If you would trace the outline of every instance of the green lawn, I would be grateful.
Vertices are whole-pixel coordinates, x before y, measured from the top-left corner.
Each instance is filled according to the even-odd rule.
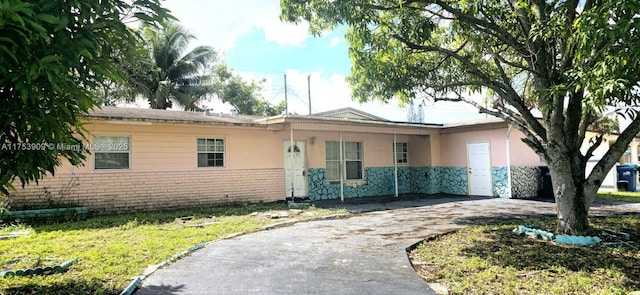
[[[529,225],[536,224],[546,230],[554,228],[555,218],[522,221],[517,220],[495,225],[467,227],[456,232],[423,243],[410,254],[417,271],[427,282],[445,284],[451,294],[628,294],[634,291],[640,291],[640,244],[640,216],[612,216],[604,218],[590,218],[595,232],[600,232],[606,228],[629,233],[634,243],[629,246],[608,247],[604,246],[591,247],[559,245],[551,242],[530,239],[514,235],[511,231],[519,224]]]
[[[6,262],[21,257],[26,264],[45,258],[79,259],[66,273],[44,276],[0,278],[0,294],[119,294],[131,280],[132,277],[139,275],[150,265],[159,263],[197,244],[218,239],[239,232],[250,232],[258,230],[264,226],[292,219],[292,217],[272,219],[261,214],[250,213],[289,209],[283,204],[269,204],[232,207],[221,207],[206,209],[174,212],[133,214],[97,217],[86,220],[44,225],[5,225],[0,231],[3,235],[13,231],[29,231],[28,236],[0,241],[0,261]],[[175,218],[189,216],[208,222],[211,215],[215,216],[218,223],[200,227],[187,226],[174,222]],[[294,218],[301,219],[346,212],[345,210],[333,211],[310,207]],[[198,222],[191,220],[186,225],[192,225]]]
[[[639,203],[640,201],[640,192],[620,192],[616,191],[608,192],[600,191],[602,192],[598,192],[597,197],[600,199],[618,201],[630,202]]]

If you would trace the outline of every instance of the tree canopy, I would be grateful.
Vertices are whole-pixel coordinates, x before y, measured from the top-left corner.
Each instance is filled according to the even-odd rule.
[[[139,36],[126,26],[128,22],[137,21],[153,25],[171,16],[168,11],[162,8],[158,0],[111,1],[89,0],[56,1],[40,0],[32,1],[8,0],[0,3],[0,73],[0,129],[0,193],[7,194],[16,178],[23,184],[38,180],[48,172],[53,174],[63,158],[74,164],[80,164],[85,157],[86,147],[82,146],[83,131],[79,118],[96,106],[99,100],[92,91],[106,80],[121,81],[125,77],[114,56],[129,56],[135,49]]]
[[[277,105],[272,105],[267,101],[262,98],[259,92],[262,88],[261,81],[255,81],[247,82],[237,75],[232,72],[230,68],[225,65],[218,65],[214,70],[215,92],[218,98],[222,101],[231,104],[240,114],[267,116],[272,116],[281,114],[285,111],[286,106],[284,101]]]
[[[169,22],[158,28],[148,26],[144,28],[145,43],[147,42],[153,66],[144,78],[149,79],[143,83],[144,87],[139,88],[141,94],[149,100],[151,108],[162,109],[170,108],[174,100],[187,110],[196,110],[200,108],[195,104],[211,91],[210,82],[210,76],[206,73],[216,60],[216,52],[210,46],[198,46],[187,52],[190,42],[196,38],[183,28],[176,22]],[[146,62],[142,59],[141,63]]]
[[[102,104],[111,105],[124,101],[133,101],[138,97],[143,97],[148,101],[151,108],[160,109],[172,108],[174,101],[186,110],[199,110],[203,107],[203,100],[214,98],[230,104],[241,114],[270,116],[282,113],[285,104],[273,105],[261,98],[262,81],[246,81],[236,74],[218,58],[214,49],[208,46],[198,46],[187,52],[196,36],[191,34],[177,22],[171,20],[158,27],[143,27],[144,39],[140,41],[139,50],[132,53],[138,56],[133,61],[116,56],[127,79],[118,81],[107,81],[107,87],[99,89],[98,95],[103,97]]]
[[[312,32],[317,34],[340,25],[347,25],[346,35],[352,66],[350,78],[354,98],[363,101],[374,99],[386,101],[393,97],[406,101],[416,97],[426,97],[434,100],[463,101],[473,105],[483,112],[503,119],[524,133],[526,143],[546,160],[551,172],[558,212],[558,230],[564,233],[585,232],[588,227],[587,214],[603,178],[625,151],[629,143],[640,130],[640,119],[635,108],[640,102],[638,89],[640,78],[640,2],[604,0],[552,0],[476,1],[427,0],[281,0],[282,19],[292,22],[308,21]],[[604,140],[603,132],[590,133],[601,119],[623,115],[631,122],[587,175],[586,163]],[[472,100],[468,94],[483,91],[487,94],[487,104]]]

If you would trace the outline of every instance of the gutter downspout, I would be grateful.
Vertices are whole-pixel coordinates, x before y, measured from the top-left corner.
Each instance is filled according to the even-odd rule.
[[[294,145],[293,124],[290,123],[290,175],[291,195],[291,204],[295,204],[294,192],[295,188],[294,187],[295,178],[294,173],[295,175],[294,162]]]
[[[511,170],[510,149],[510,139],[509,141],[511,131],[513,126],[511,125],[510,124],[506,135],[506,154],[507,160],[506,158],[507,164],[507,196],[510,200],[512,197],[512,189]]]
[[[395,195],[396,199],[399,195],[398,186],[398,175],[397,156],[397,149],[396,144],[397,146],[397,140],[396,133],[394,133],[393,136],[393,151],[394,157],[393,155],[394,163],[394,184]]]
[[[339,143],[340,163],[340,198],[343,203],[344,201],[344,179],[345,165],[343,157],[343,144],[342,131],[340,131],[339,136]]]

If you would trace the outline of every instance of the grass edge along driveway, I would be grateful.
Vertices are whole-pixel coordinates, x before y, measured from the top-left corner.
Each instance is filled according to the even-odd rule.
[[[255,232],[266,226],[294,219],[300,220],[346,212],[342,210],[335,211],[310,207],[304,208],[294,216],[282,216],[276,219],[270,218],[268,212],[282,212],[289,209],[285,204],[255,204],[243,206],[226,206],[201,209],[153,213],[125,214],[90,218],[86,220],[65,222],[54,224],[33,225],[23,224],[5,225],[0,229],[0,233],[5,234],[16,231],[29,232],[27,236],[10,239],[0,240],[0,259],[3,270],[17,266],[5,263],[16,258],[24,260],[19,267],[31,267],[42,266],[48,258],[79,259],[67,272],[45,276],[36,276],[0,278],[0,294],[119,294],[134,277],[140,275],[150,265],[159,263],[197,244],[216,240],[237,233]],[[199,219],[209,223],[211,216],[215,216],[215,223],[204,226],[188,226],[174,222],[177,217],[194,216],[189,225],[197,224]]]

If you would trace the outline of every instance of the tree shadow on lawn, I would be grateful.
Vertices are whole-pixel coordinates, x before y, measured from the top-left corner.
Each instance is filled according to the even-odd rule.
[[[256,212],[266,212],[270,210],[285,210],[289,207],[283,203],[265,203],[263,204],[233,205],[203,207],[187,209],[181,209],[166,211],[130,213],[107,215],[94,215],[90,214],[85,219],[79,220],[60,220],[56,222],[49,220],[18,221],[13,224],[18,224],[30,226],[37,232],[64,231],[94,229],[103,229],[124,226],[131,223],[144,224],[166,224],[175,222],[176,218],[188,216],[192,216],[195,218],[208,218],[212,216],[218,217],[247,215]]]
[[[4,294],[66,294],[70,295],[103,294],[121,294],[124,288],[122,289],[114,289],[106,286],[101,282],[97,280],[63,280],[65,281],[54,282],[50,284],[39,284],[35,281],[18,286],[11,287],[7,287],[0,291]],[[152,289],[153,293],[148,294],[163,294],[167,295],[174,294],[179,294],[184,289],[184,285],[178,285],[180,286],[175,286],[156,288]]]
[[[635,290],[640,288],[640,268],[636,267],[640,264],[640,256],[637,249],[624,246],[618,249],[602,245],[593,247],[566,245],[560,245],[549,241],[537,240],[516,236],[509,230],[498,230],[488,227],[484,233],[485,237],[473,242],[471,246],[466,247],[461,250],[463,255],[485,259],[491,264],[506,267],[512,267],[520,271],[552,270],[561,267],[574,272],[584,272],[588,273],[601,272],[605,270],[617,270],[626,276],[625,287]],[[638,230],[632,232],[633,247],[639,243],[639,233]]]
[[[179,285],[175,286],[169,285],[153,285],[145,286],[144,284],[132,294],[137,295],[164,295],[183,294],[184,292],[185,285]]]
[[[521,220],[524,222],[533,218],[547,218],[555,216],[554,214],[519,214],[503,212],[503,213],[492,214],[486,215],[472,215],[455,217],[452,221],[456,224],[468,226],[469,225],[485,225],[489,224],[502,223],[506,221],[515,220]]]

